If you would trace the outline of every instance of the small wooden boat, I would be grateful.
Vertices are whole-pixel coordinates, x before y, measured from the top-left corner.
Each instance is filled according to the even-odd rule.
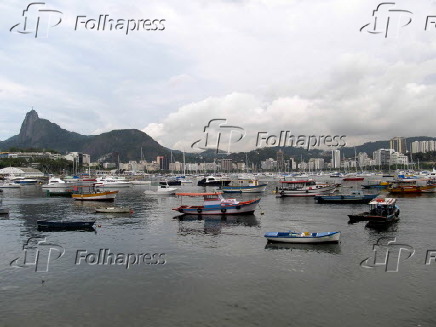
[[[319,233],[303,232],[302,233],[291,231],[286,232],[269,232],[264,235],[270,243],[271,242],[298,243],[338,243],[340,239],[340,232],[323,232]]]
[[[359,214],[348,215],[350,222],[365,221],[370,221],[373,223],[387,223],[392,222],[398,220],[400,212],[399,208],[396,204],[396,199],[390,198],[376,198],[369,203],[370,209],[368,212],[364,212]]]
[[[0,208],[0,215],[8,215],[9,213],[9,208],[1,207]]]
[[[247,179],[247,180],[240,179],[240,180],[233,181],[227,186],[222,186],[220,189],[225,193],[261,193],[265,191],[266,190],[267,184],[265,183],[261,183],[260,184],[258,180],[251,180]]]
[[[380,194],[364,194],[360,191],[353,191],[349,194],[327,195],[323,195],[315,196],[315,200],[320,204],[324,203],[337,204],[367,204],[377,197]]]
[[[133,209],[126,207],[99,207],[94,210],[98,213],[128,213],[132,214],[134,213]]]
[[[93,225],[95,224],[95,221],[56,221],[38,220],[37,223],[38,229],[59,230],[86,230],[93,229]]]
[[[180,207],[171,209],[185,214],[200,215],[225,215],[248,214],[254,213],[257,205],[260,201],[260,198],[252,200],[240,202],[235,199],[224,199],[221,192],[215,192],[213,193],[176,193],[176,195],[183,197],[183,196],[194,197],[203,197],[204,201],[203,205],[191,205],[193,206],[181,205]]]

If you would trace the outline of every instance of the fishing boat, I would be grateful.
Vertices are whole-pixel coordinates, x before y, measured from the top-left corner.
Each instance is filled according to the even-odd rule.
[[[227,186],[223,186],[219,189],[221,190],[225,193],[260,193],[265,191],[267,186],[267,184],[265,183],[261,183],[260,184],[258,180],[250,179],[244,179],[240,180],[233,181]]]
[[[240,202],[235,199],[224,199],[221,192],[214,192],[212,193],[176,193],[177,196],[186,197],[203,197],[203,205],[190,205],[192,206],[182,205],[177,208],[171,209],[185,214],[200,215],[224,215],[247,214],[253,214],[261,198]]]
[[[85,201],[114,201],[114,200],[117,195],[119,191],[101,191],[99,188],[99,184],[94,184],[93,186],[89,187],[89,191],[85,192],[84,190],[83,192],[84,187],[79,187],[77,186],[74,188],[79,190],[79,193],[75,193],[71,195],[74,200]]]
[[[156,191],[150,190],[152,189],[146,190],[145,189],[144,194],[151,195],[174,195],[178,189],[178,188],[171,187],[167,184],[159,184],[157,187]]]
[[[333,191],[336,187],[336,185],[328,184],[318,184],[312,180],[297,180],[295,181],[280,181],[281,187],[276,189],[276,191],[279,195],[279,197],[303,197],[314,196]]]
[[[227,180],[220,177],[208,176],[198,181],[198,186],[226,186],[230,184],[231,180]]]
[[[289,231],[287,232],[269,232],[264,235],[270,243],[271,242],[298,243],[338,243],[340,240],[340,232],[314,232],[316,233],[308,232],[299,232]]]
[[[365,194],[361,191],[353,191],[349,194],[324,195],[315,196],[315,200],[320,204],[324,203],[343,204],[367,204],[378,196],[380,194]]]
[[[387,188],[390,193],[400,193],[404,194],[419,193],[431,193],[436,192],[436,185],[433,185],[427,181],[422,181],[410,179],[406,179],[400,180],[394,182],[391,186]]]
[[[348,215],[350,222],[365,221],[369,221],[375,223],[385,223],[392,222],[398,220],[400,212],[399,208],[396,204],[396,199],[392,198],[376,198],[369,203],[370,208],[369,211],[358,214],[354,214]]]
[[[37,223],[38,229],[47,230],[86,230],[93,229],[93,225],[95,224],[95,221],[56,221],[38,220]]]
[[[133,209],[126,207],[97,207],[99,208],[95,208],[95,212],[100,213],[128,213],[132,214],[134,213]]]

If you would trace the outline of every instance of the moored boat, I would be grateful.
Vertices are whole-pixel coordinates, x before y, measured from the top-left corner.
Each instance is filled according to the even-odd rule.
[[[276,191],[280,197],[301,197],[314,196],[333,191],[336,187],[336,185],[328,184],[318,184],[312,180],[298,180],[294,181],[280,181],[281,187],[276,189]]]
[[[114,201],[114,200],[117,195],[119,191],[115,190],[116,191],[102,191],[99,189],[100,185],[94,185],[90,187],[89,186],[89,191],[84,191],[84,187],[79,187],[77,186],[74,188],[80,190],[76,193],[72,194],[72,198],[75,200],[84,201]]]
[[[367,204],[378,196],[380,194],[364,194],[360,191],[353,191],[349,194],[324,195],[315,196],[315,200],[319,203],[348,204]]]
[[[351,177],[345,177],[341,180],[346,181],[363,181],[364,179],[364,177],[355,177],[349,176]]]
[[[404,194],[417,193],[431,193],[436,192],[436,185],[432,185],[432,183],[428,183],[428,181],[423,181],[408,179],[404,180],[395,181],[392,185],[393,186],[388,187],[388,191],[391,193],[400,193]]]
[[[95,221],[54,221],[42,220],[38,220],[37,223],[38,229],[49,230],[86,230],[93,229],[93,225],[95,224]]]
[[[220,177],[210,176],[208,176],[197,182],[198,186],[227,186],[229,183],[230,185],[231,180],[224,179]]]
[[[190,197],[203,197],[203,205],[181,205],[180,207],[171,209],[185,214],[200,215],[224,215],[247,214],[253,214],[261,198],[245,201],[240,202],[235,199],[224,199],[221,192],[214,192],[212,193],[176,193],[176,195],[183,197],[185,196]]]
[[[145,189],[144,194],[149,195],[174,195],[178,189],[179,188],[171,187],[167,184],[159,184],[157,187],[156,191],[150,190],[152,189],[146,190]]]
[[[267,186],[267,184],[265,183],[261,183],[260,184],[258,180],[235,180],[237,181],[232,181],[229,185],[225,186],[222,186],[220,189],[225,193],[260,193],[265,191]]]
[[[350,222],[365,221],[369,221],[373,223],[387,223],[392,222],[398,220],[400,212],[399,208],[396,204],[396,199],[392,198],[376,198],[369,203],[370,211],[357,214],[348,215]]]
[[[98,213],[128,213],[132,214],[134,213],[133,209],[126,207],[99,207],[94,210]]]
[[[286,232],[268,232],[263,236],[270,242],[298,243],[338,243],[340,240],[340,231],[334,232],[320,232],[322,233],[317,232],[313,233],[314,232],[299,232],[290,231]]]

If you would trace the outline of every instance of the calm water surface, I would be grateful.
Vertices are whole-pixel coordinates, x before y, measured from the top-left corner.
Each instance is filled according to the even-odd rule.
[[[425,265],[427,250],[436,250],[436,194],[400,197],[398,203],[401,208],[401,220],[386,230],[380,231],[366,228],[364,222],[349,225],[347,214],[365,210],[367,205],[317,205],[312,198],[276,198],[272,191],[276,184],[270,182],[270,189],[264,194],[255,215],[221,217],[179,217],[177,212],[170,210],[180,204],[180,198],[168,196],[144,196],[145,187],[134,187],[121,190],[115,204],[133,207],[134,215],[95,214],[94,209],[100,203],[79,203],[67,198],[47,198],[39,187],[32,186],[3,191],[3,205],[10,208],[10,215],[0,219],[0,326],[7,326],[176,326],[436,326],[436,263]],[[143,263],[126,269],[125,265],[75,264],[78,249],[97,254],[100,249],[107,249],[114,253],[162,253],[166,264],[147,265]],[[374,256],[373,247],[381,237],[395,237],[398,243],[407,244],[415,249],[414,255],[406,260],[401,256],[398,272],[386,272],[384,267],[364,268],[359,265],[366,258]],[[10,267],[12,259],[24,257],[23,246],[30,237],[39,237],[66,250],[62,258],[50,261],[48,272],[35,271],[35,266]],[[268,245],[262,234],[272,231],[342,231],[342,242],[337,245]],[[96,232],[38,232],[35,224],[38,219],[96,219]],[[205,190],[194,186],[182,186],[187,191]],[[240,199],[249,199],[256,195],[236,195]]]

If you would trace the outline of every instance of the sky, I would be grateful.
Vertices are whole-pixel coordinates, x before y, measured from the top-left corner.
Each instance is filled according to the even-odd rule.
[[[58,124],[63,128],[83,134],[98,134],[115,129],[135,128],[146,132],[164,146],[174,149],[190,151],[194,142],[205,138],[205,128],[213,119],[220,119],[224,126],[237,126],[236,134],[243,129],[244,142],[235,142],[233,150],[250,150],[255,148],[258,135],[277,135],[284,130],[296,135],[346,135],[347,146],[374,140],[385,140],[395,136],[436,136],[434,125],[436,97],[436,17],[436,1],[430,0],[381,2],[369,0],[227,0],[69,1],[49,1],[34,4],[22,15],[31,2],[12,0],[3,0],[0,4],[0,59],[2,64],[0,74],[0,141],[18,133],[26,112],[34,108],[41,117]],[[98,20],[100,15],[108,15],[107,19],[130,21],[140,29],[127,30],[124,24],[115,29],[96,30],[88,20]],[[138,22],[142,19],[158,20],[156,31],[147,31]]]

